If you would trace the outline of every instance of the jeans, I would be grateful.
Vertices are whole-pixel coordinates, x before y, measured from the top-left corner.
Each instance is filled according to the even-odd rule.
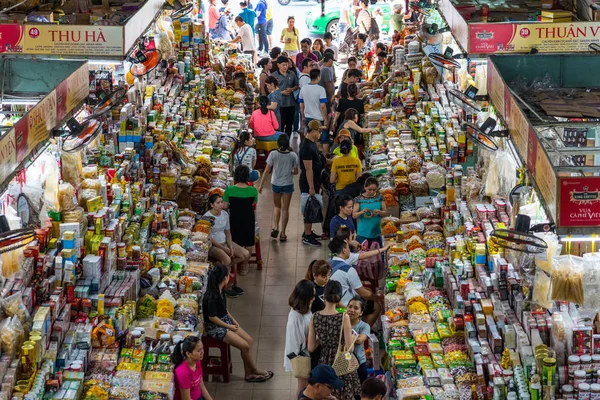
[[[266,32],[268,36],[272,35],[274,24],[274,22],[272,18],[271,19],[267,21],[266,28]]]
[[[281,119],[281,123],[280,130],[291,136],[293,130],[293,126],[295,111],[295,106],[289,106],[287,107],[281,107],[280,109]]]
[[[258,50],[259,52],[263,51],[265,52],[269,52],[269,45],[267,33],[267,25],[266,23],[264,24],[257,24],[256,27],[256,32],[258,36]]]

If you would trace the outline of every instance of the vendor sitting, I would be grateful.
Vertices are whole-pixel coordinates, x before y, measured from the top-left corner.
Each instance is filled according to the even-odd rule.
[[[351,135],[350,131],[347,129],[340,129],[334,141],[334,144],[332,148],[332,151],[335,156],[340,156],[342,155],[340,147],[340,143],[344,140],[350,140],[352,143],[352,147],[350,153],[350,155],[354,157],[359,158],[359,154],[358,149],[354,144]]]
[[[266,96],[260,96],[259,100],[260,108],[254,111],[251,116],[249,123],[249,127],[253,130],[254,136],[257,141],[276,141],[282,132],[277,131],[279,124],[275,113],[267,108],[269,101]]]

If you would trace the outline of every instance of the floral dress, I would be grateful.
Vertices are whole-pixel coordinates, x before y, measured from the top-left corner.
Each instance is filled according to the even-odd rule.
[[[344,314],[340,313],[333,315],[322,315],[318,311],[313,318],[316,335],[320,343],[321,353],[320,352],[319,364],[333,365],[339,344],[340,338],[340,332],[342,328],[343,318]],[[341,389],[333,391],[333,396],[338,399],[351,400],[356,396],[360,397],[361,391],[361,386],[357,370],[353,372],[339,377],[344,381],[344,385]]]

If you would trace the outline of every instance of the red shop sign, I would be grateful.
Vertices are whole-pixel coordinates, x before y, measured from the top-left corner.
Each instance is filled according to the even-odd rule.
[[[600,226],[600,177],[564,177],[560,178],[559,201],[559,227],[577,227]]]

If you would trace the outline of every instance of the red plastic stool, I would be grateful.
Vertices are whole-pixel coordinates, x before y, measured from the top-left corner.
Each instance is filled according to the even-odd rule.
[[[254,264],[257,266],[257,270],[262,270],[262,257],[261,252],[260,237],[257,235],[255,238],[255,242],[254,253],[252,253],[249,260],[249,264]]]
[[[207,383],[209,375],[221,375],[225,383],[230,382],[230,375],[232,372],[232,363],[230,353],[230,346],[224,342],[215,339],[208,336],[203,336],[202,341],[204,348],[204,357],[202,360],[203,378]],[[210,348],[217,348],[220,352],[220,356],[210,356]]]

